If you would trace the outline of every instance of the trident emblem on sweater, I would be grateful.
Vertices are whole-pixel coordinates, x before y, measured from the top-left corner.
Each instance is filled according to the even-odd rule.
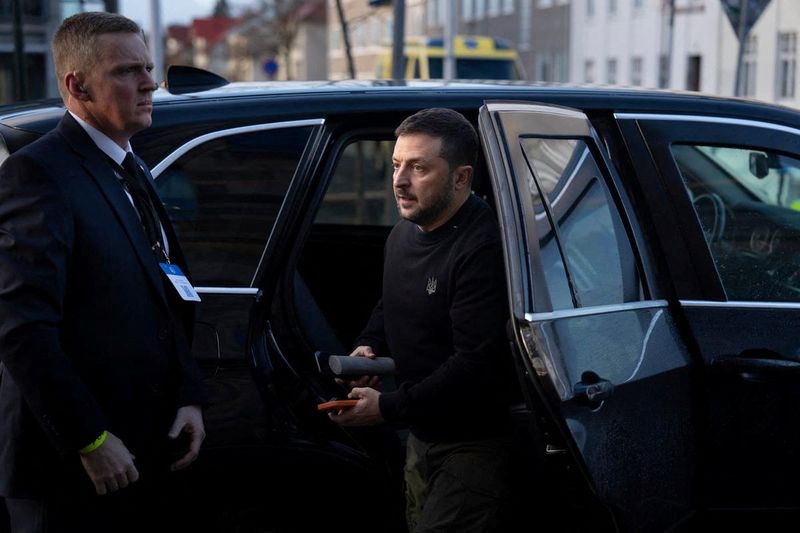
[[[434,277],[430,277],[427,281],[427,285],[426,290],[429,296],[435,293],[437,289],[437,279]]]

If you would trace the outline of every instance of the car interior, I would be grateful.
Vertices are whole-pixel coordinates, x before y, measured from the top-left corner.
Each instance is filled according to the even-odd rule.
[[[795,269],[800,233],[800,217],[796,200],[800,183],[800,162],[790,156],[742,147],[718,147],[674,144],[672,151],[725,289],[728,300],[794,301],[800,291],[800,278]]]

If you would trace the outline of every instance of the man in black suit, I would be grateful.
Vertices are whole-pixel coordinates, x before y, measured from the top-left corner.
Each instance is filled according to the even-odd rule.
[[[56,129],[8,158],[0,169],[0,495],[6,497],[13,531],[119,531],[149,523],[150,530],[159,525],[147,519],[163,500],[162,490],[169,469],[180,470],[195,460],[205,434],[201,407],[206,401],[199,372],[189,353],[193,317],[191,285],[180,293],[164,272],[184,266],[179,245],[142,162],[131,154],[130,137],[151,125],[152,93],[157,88],[151,75],[152,64],[139,26],[123,16],[105,13],[81,13],[65,20],[54,37],[53,49],[60,91],[68,111]]]

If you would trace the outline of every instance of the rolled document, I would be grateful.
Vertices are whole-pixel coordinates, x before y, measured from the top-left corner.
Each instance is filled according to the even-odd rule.
[[[353,356],[331,355],[328,359],[328,364],[332,373],[338,376],[359,376],[366,375],[371,376],[390,375],[395,373],[395,365],[393,359],[388,357],[377,357],[373,359],[359,356]]]

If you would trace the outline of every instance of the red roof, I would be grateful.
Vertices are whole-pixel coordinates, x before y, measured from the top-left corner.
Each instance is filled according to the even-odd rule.
[[[181,25],[171,25],[167,27],[167,34],[169,38],[172,38],[181,43],[188,44],[191,42],[191,36],[190,32],[191,28],[189,26]]]
[[[239,18],[217,17],[211,17],[207,18],[197,18],[192,21],[192,35],[195,37],[201,37],[206,39],[209,47],[213,46],[219,42],[229,30],[240,22]]]

